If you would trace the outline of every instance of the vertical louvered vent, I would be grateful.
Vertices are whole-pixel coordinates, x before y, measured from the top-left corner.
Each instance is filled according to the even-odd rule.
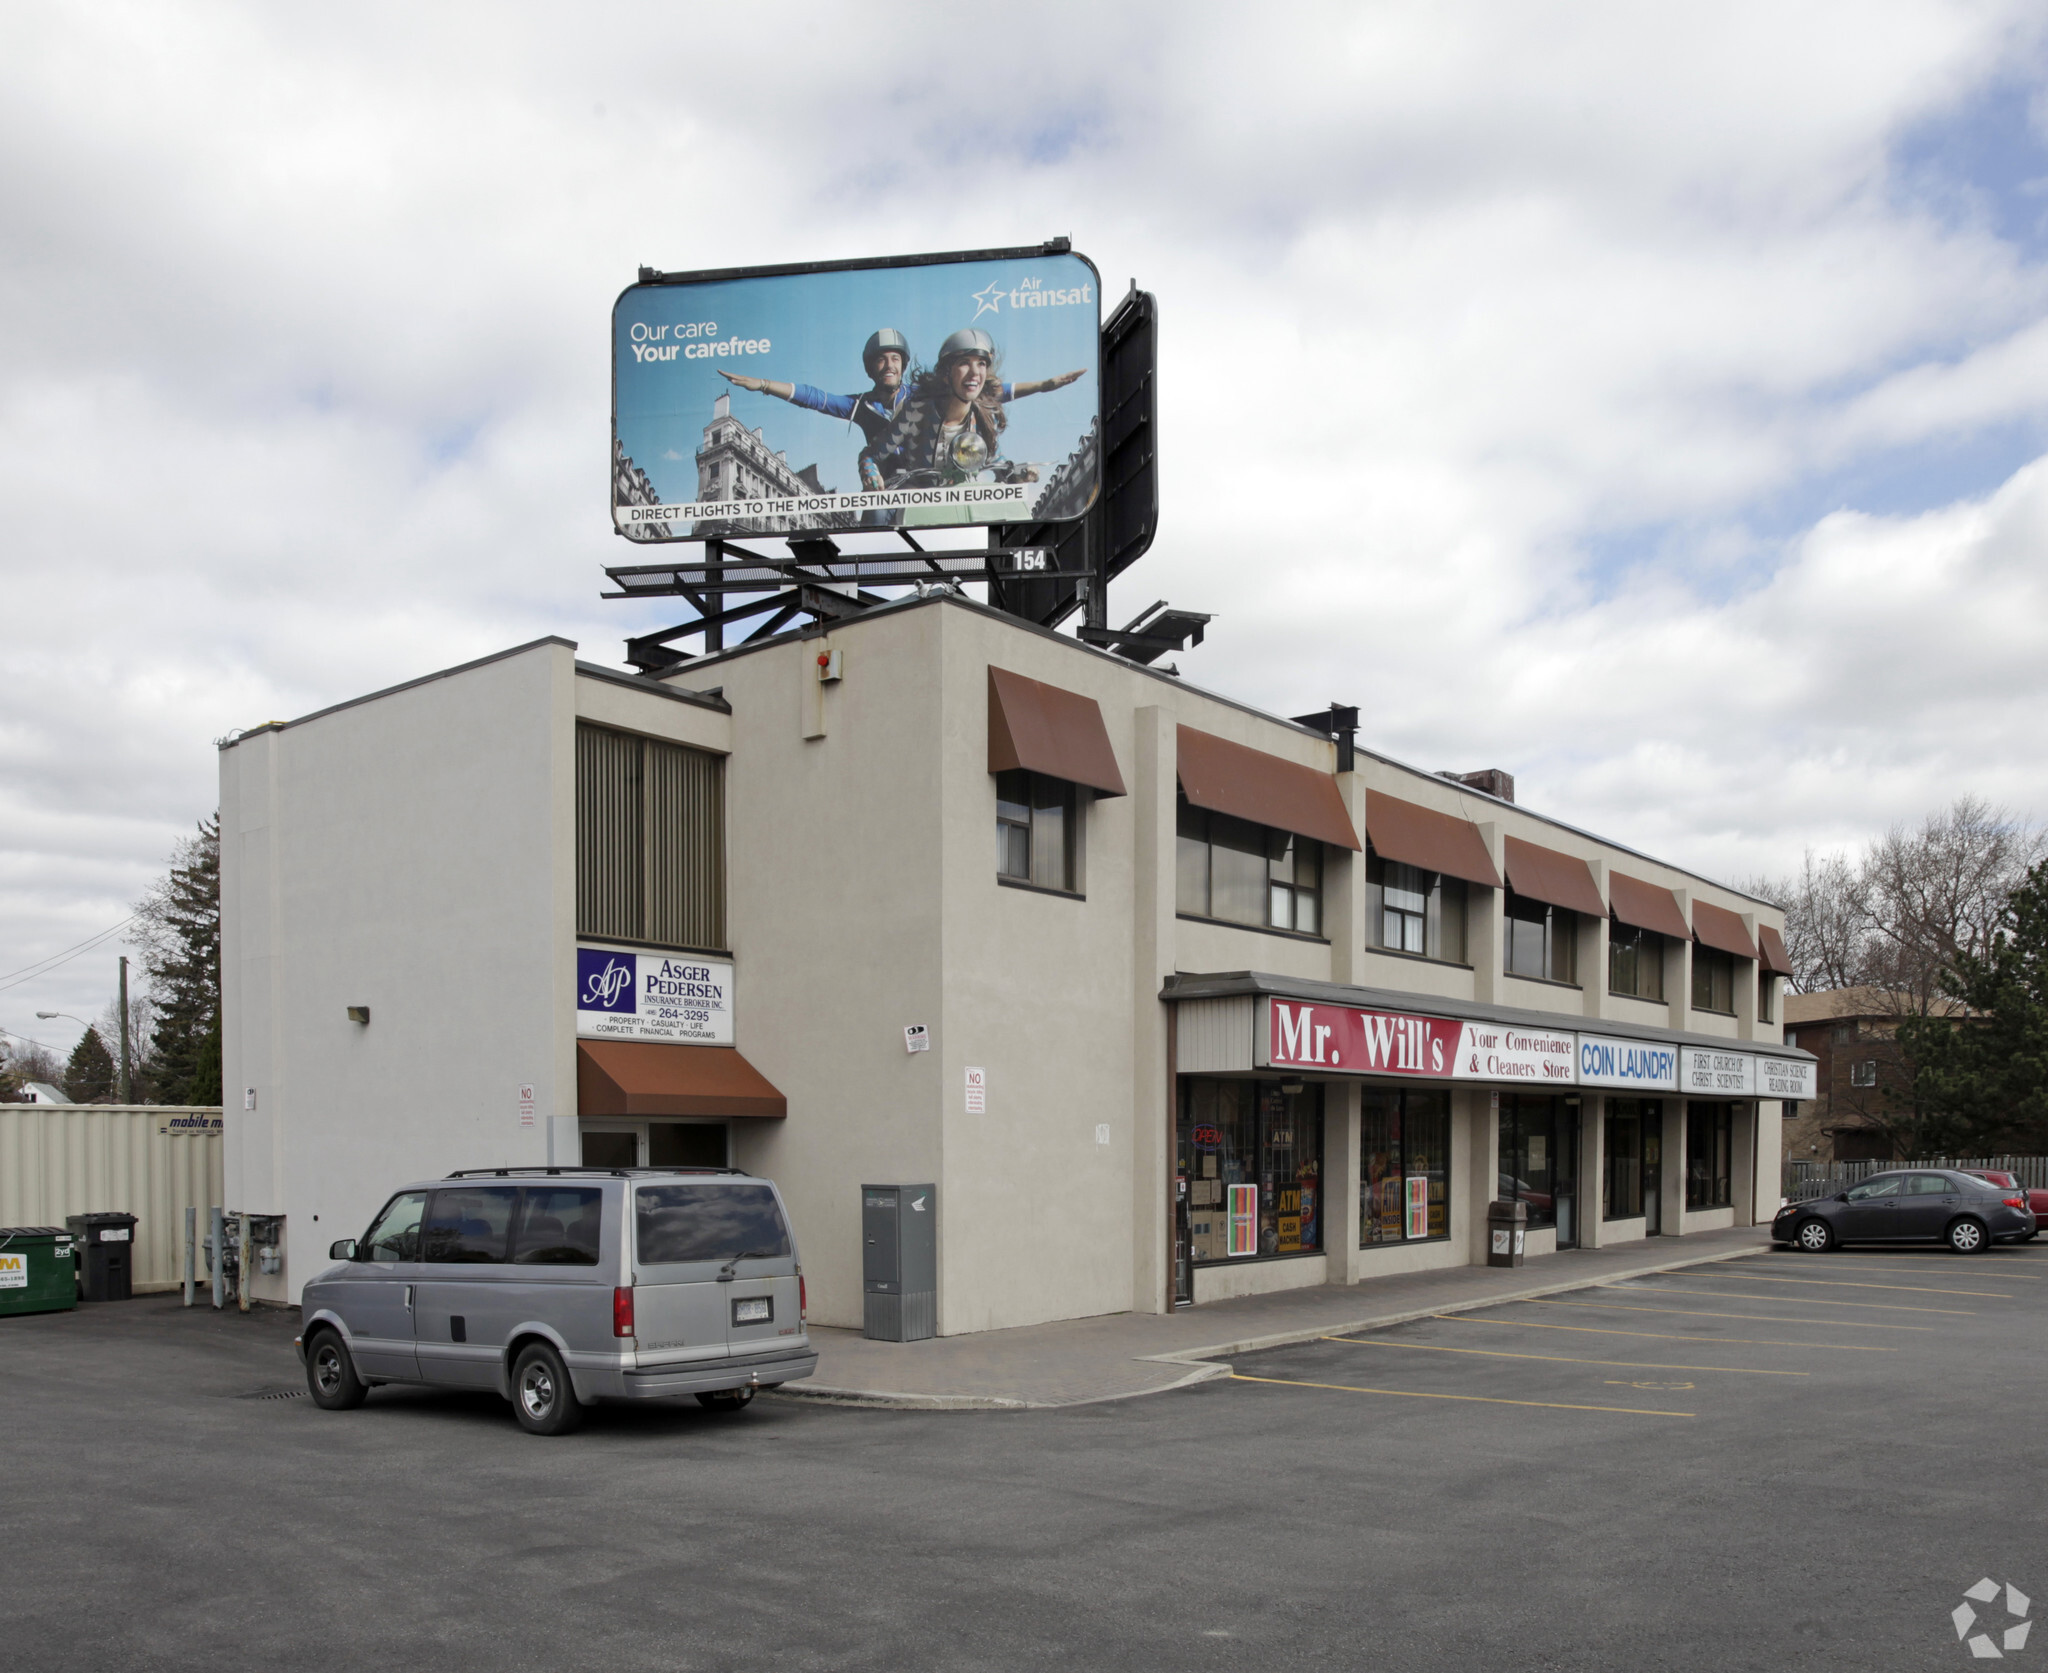
[[[705,752],[579,722],[577,730],[577,933],[690,948],[724,949],[723,759]]]

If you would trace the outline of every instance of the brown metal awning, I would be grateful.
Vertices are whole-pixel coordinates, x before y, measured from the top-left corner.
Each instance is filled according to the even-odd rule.
[[[1748,959],[1757,959],[1758,953],[1741,919],[1737,914],[1703,901],[1695,901],[1693,905],[1694,933],[1700,941],[1709,946]]]
[[[1613,915],[1625,924],[1682,940],[1689,939],[1692,933],[1672,891],[1616,872],[1609,872],[1609,896]]]
[[[1091,698],[990,665],[988,672],[988,752],[990,773],[1021,768],[1094,789],[1107,797],[1127,794],[1098,704]]]
[[[678,1045],[657,1042],[579,1039],[578,1044],[578,1114],[586,1116],[786,1117],[786,1099],[737,1050],[727,1047]]]
[[[1386,859],[1495,888],[1502,882],[1477,826],[1468,821],[1378,792],[1368,792],[1366,803],[1367,830],[1375,853]]]
[[[1781,933],[1774,927],[1760,924],[1758,933],[1761,947],[1761,960],[1763,968],[1768,972],[1789,977],[1793,972]]]
[[[1181,788],[1192,805],[1357,851],[1361,846],[1334,775],[1181,725],[1177,737],[1177,766]]]
[[[1588,864],[1582,860],[1509,835],[1504,842],[1505,868],[1510,886],[1519,895],[1596,918],[1604,917],[1607,910]]]

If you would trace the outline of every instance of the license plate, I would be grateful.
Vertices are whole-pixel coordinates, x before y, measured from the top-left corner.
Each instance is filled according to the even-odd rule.
[[[773,1317],[772,1298],[767,1297],[736,1298],[733,1303],[733,1324],[740,1325],[772,1323]]]

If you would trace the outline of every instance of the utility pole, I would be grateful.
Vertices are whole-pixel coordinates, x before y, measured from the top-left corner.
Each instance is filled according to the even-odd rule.
[[[128,958],[122,955],[119,960],[120,1064],[120,1101],[124,1106],[132,1102],[129,1001],[128,996]]]

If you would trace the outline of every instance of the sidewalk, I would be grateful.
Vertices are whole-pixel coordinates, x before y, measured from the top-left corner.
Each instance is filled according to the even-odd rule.
[[[1432,1314],[1469,1310],[1680,1267],[1755,1255],[1770,1247],[1765,1227],[1755,1226],[1630,1244],[1620,1249],[1571,1251],[1531,1259],[1520,1270],[1466,1266],[1367,1281],[1355,1286],[1320,1286],[1181,1309],[1170,1315],[1128,1313],[909,1343],[871,1342],[850,1329],[811,1326],[809,1337],[821,1356],[814,1377],[782,1388],[782,1396],[919,1409],[1003,1410],[1045,1408],[1135,1397],[1228,1375],[1225,1357],[1331,1334],[1385,1327]]]

